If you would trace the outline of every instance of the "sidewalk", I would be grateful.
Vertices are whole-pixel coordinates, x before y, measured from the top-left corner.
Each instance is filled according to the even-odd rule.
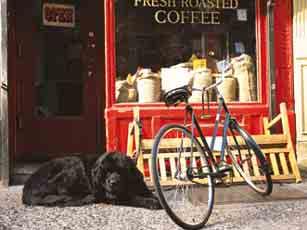
[[[101,204],[90,205],[81,207],[52,208],[40,207],[25,207],[21,202],[22,186],[13,186],[8,189],[0,189],[0,230],[84,230],[101,230],[176,230],[180,228],[173,223],[166,214],[164,210],[153,211],[140,208],[136,208]],[[227,229],[236,230],[240,229],[245,230],[303,230],[307,229],[307,173],[303,170],[303,182],[299,184],[291,183],[274,184],[272,195],[268,197],[261,197],[245,185],[217,188],[216,189],[215,205],[211,216],[205,228],[211,230],[222,230]]]
[[[284,183],[278,184],[274,183],[273,188],[272,195],[263,197],[251,190],[248,186],[244,185],[234,185],[229,187],[223,188],[216,188],[215,199],[217,204],[221,204],[244,203],[264,202],[273,201],[280,201],[298,199],[307,199],[307,184],[288,184]]]

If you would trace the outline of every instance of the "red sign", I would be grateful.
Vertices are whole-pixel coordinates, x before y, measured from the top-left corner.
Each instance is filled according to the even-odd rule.
[[[75,25],[75,7],[72,5],[57,4],[49,3],[44,3],[43,6],[43,25],[47,26],[64,27],[74,27]]]

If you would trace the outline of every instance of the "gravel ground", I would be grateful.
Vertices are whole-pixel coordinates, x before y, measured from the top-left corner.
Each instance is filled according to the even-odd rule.
[[[14,186],[7,189],[0,189],[0,230],[62,230],[94,230],[98,229],[111,230],[163,230],[180,229],[169,219],[164,210],[154,211],[138,208],[115,206],[103,204],[99,204],[80,207],[56,208],[32,207],[25,207],[21,202],[22,186]],[[260,203],[248,203],[216,205],[207,225],[206,229],[240,229],[283,230],[290,229],[292,230],[307,229],[307,200],[293,200],[291,201],[279,201]]]

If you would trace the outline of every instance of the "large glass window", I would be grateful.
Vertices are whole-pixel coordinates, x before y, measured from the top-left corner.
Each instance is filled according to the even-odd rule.
[[[231,65],[228,76],[219,88],[228,102],[250,102],[258,100],[258,93],[256,67],[256,56],[255,1],[234,0],[115,0],[116,40],[116,103],[133,102],[145,103],[160,102],[164,92],[187,83],[197,88],[201,88],[214,82],[220,77],[222,62],[230,59]],[[191,102],[201,102],[201,96],[193,91]],[[209,98],[210,102],[217,100],[213,92]]]

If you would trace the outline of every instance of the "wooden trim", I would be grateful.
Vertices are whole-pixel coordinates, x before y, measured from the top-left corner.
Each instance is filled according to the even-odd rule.
[[[115,46],[115,25],[114,0],[106,0],[105,3],[105,78],[106,104],[106,108],[110,108],[115,101]]]
[[[132,122],[131,121],[128,125],[127,143],[127,155],[131,157],[132,159],[133,155],[133,139],[134,133],[133,135],[134,129],[134,123]]]
[[[1,24],[0,23],[1,39],[1,60],[0,67],[1,65],[0,82],[1,86],[0,91],[0,124],[1,128],[0,133],[1,140],[0,138],[0,186],[9,186],[9,173],[10,165],[9,158],[10,160],[9,153],[9,132],[8,101],[8,72],[7,65],[8,55],[7,51],[8,33],[7,26],[8,28],[7,13],[7,1],[1,1],[0,10],[1,10],[0,14],[1,16],[0,20]]]
[[[277,115],[273,120],[272,118],[272,121],[267,124],[267,129],[270,129],[273,125],[274,127],[274,124],[278,122],[281,118],[281,114]]]
[[[268,70],[267,55],[268,46],[267,35],[266,12],[266,5],[264,1],[258,0],[256,2],[256,34],[257,32],[256,38],[257,60],[257,69],[258,83],[260,87],[260,91],[258,88],[258,101],[262,102],[263,104],[267,104],[268,100],[268,78],[267,74]]]

